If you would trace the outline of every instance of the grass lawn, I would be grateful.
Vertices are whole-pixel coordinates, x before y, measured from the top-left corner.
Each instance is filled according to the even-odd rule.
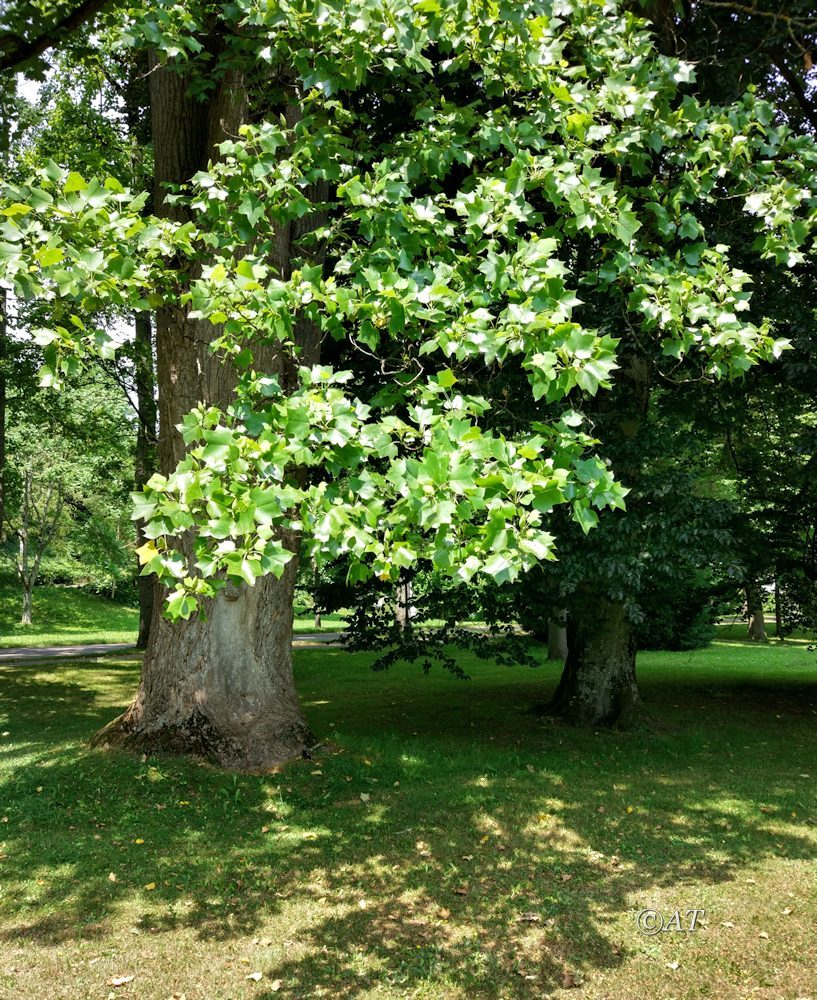
[[[754,647],[733,639],[692,654],[645,654],[641,660],[642,688],[654,720],[649,733],[579,732],[526,713],[553,688],[558,669],[506,670],[474,662],[471,682],[406,667],[375,676],[366,659],[334,648],[297,651],[297,673],[305,711],[322,745],[313,758],[263,776],[233,776],[182,759],[141,759],[86,749],[82,741],[124,706],[139,674],[136,658],[0,667],[0,998],[198,998],[411,998],[415,1000],[571,997],[657,1000],[808,997],[817,995],[817,659],[802,643]],[[669,918],[675,909],[707,911],[697,931],[645,935],[636,928],[636,913],[651,906]],[[135,978],[114,989],[113,976]]]
[[[294,633],[315,633],[324,632],[331,633],[343,631],[347,626],[349,614],[340,612],[325,613],[321,616],[322,624],[320,629],[314,629],[314,618],[311,614],[296,616],[293,625]]]
[[[107,643],[136,643],[139,617],[138,608],[124,605],[99,596],[86,593],[76,588],[46,585],[35,587],[33,595],[33,621],[31,625],[20,625],[22,595],[19,584],[12,577],[0,577],[0,648],[35,646]]]

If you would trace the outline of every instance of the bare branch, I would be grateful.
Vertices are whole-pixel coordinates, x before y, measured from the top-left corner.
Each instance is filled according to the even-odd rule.
[[[0,37],[0,71],[14,70],[27,61],[58,45],[67,36],[81,27],[107,5],[111,0],[84,0],[71,9],[60,19],[34,38],[28,39],[13,33],[8,33]]]

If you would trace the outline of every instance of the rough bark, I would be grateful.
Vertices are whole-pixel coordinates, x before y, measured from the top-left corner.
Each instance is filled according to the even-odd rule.
[[[571,615],[567,624],[567,657],[564,671],[548,711],[576,725],[614,725],[623,729],[634,724],[641,718],[641,703],[635,676],[636,646],[634,630],[622,604],[602,599],[597,602],[594,612],[582,617]]]
[[[547,659],[564,663],[568,655],[567,633],[566,626],[566,613],[564,610],[559,616],[559,621],[550,620],[548,623],[548,632],[547,636],[548,646]]]
[[[206,618],[171,623],[161,616],[161,602],[156,600],[140,687],[130,708],[94,738],[98,745],[116,744],[140,750],[196,754],[231,769],[260,770],[303,753],[313,740],[301,714],[292,673],[291,644],[296,563],[293,559],[281,580],[261,579],[254,588],[231,587],[206,606]],[[158,212],[172,218],[183,218],[182,208],[163,203],[164,184],[184,181],[214,157],[214,144],[237,132],[245,113],[245,92],[241,79],[229,73],[206,103],[188,97],[184,76],[156,66],[150,76]],[[156,321],[157,371],[159,405],[159,467],[164,474],[170,472],[184,455],[184,444],[176,428],[182,416],[199,402],[225,406],[230,400],[237,376],[231,366],[212,357],[208,347],[215,331],[207,322],[190,320],[182,308],[173,303],[158,310]],[[298,235],[295,225],[281,235],[279,269],[285,270]],[[255,352],[257,368],[282,374],[280,358],[270,349]],[[319,340],[313,330],[302,331],[305,362],[314,363]],[[284,542],[295,550],[298,539],[290,538]]]
[[[157,469],[156,460],[156,431],[157,411],[155,397],[155,384],[152,327],[150,316],[147,312],[138,312],[135,317],[135,364],[138,420],[135,456],[134,480],[136,491],[141,490]],[[140,576],[138,578],[138,589],[140,616],[137,649],[147,649],[155,600],[156,582],[154,576]],[[141,546],[145,542],[144,528],[141,521],[136,521],[137,545]]]
[[[32,624],[32,595],[33,583],[27,580],[23,582],[23,597],[21,619],[21,624],[28,625]]]
[[[764,642],[768,641],[765,625],[765,620],[763,602],[763,592],[759,582],[752,580],[745,587],[748,623],[748,638],[753,641]]]

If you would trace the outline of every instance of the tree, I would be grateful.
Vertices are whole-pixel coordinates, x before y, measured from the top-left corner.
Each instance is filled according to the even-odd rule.
[[[662,399],[656,399],[656,386],[674,386],[677,395],[686,380],[703,381],[708,388],[698,396],[698,405],[709,407],[718,394],[710,372],[692,356],[668,368],[654,342],[645,336],[650,324],[633,327],[628,302],[616,322],[631,325],[632,334],[613,391],[591,407],[602,449],[630,489],[627,511],[618,528],[606,517],[604,542],[598,535],[562,549],[570,596],[573,646],[550,710],[575,722],[627,724],[639,716],[639,696],[635,679],[636,627],[643,614],[642,596],[652,577],[648,564],[666,559],[673,537],[684,542],[675,546],[676,560],[690,570],[690,538],[696,535],[695,518],[684,528],[679,523],[677,510],[666,510],[666,532],[655,549],[646,541],[663,501],[643,479],[651,458],[646,416]],[[805,53],[817,34],[817,21],[806,7],[778,21],[775,12],[754,8],[756,19],[748,32],[744,4],[687,4],[677,16],[675,4],[646,4],[661,48],[666,52],[680,52],[694,59],[699,72],[695,89],[702,99],[738,101],[747,86],[756,82],[775,98],[778,121],[784,117],[798,125],[807,109],[800,100],[786,101],[780,87],[781,35],[787,47],[792,41]],[[791,287],[791,281],[756,252],[761,248],[752,228],[732,212],[727,191],[721,187],[722,199],[694,209],[695,221],[729,247],[737,268],[774,287]],[[779,334],[788,333],[782,311],[764,294],[744,304],[752,316],[777,320]],[[656,200],[656,227],[669,239],[677,233],[660,219],[664,201]],[[803,263],[802,255],[785,262],[793,272]],[[682,417],[675,451],[684,449]],[[611,303],[596,299],[595,308],[611,312]],[[669,277],[667,292],[676,294],[681,288]],[[758,20],[765,23],[763,32],[756,30]],[[750,587],[755,607],[757,587]],[[583,576],[575,570],[584,565]]]
[[[625,12],[576,3],[556,17],[523,3],[486,20],[475,6],[368,2],[300,15],[287,6],[263,14],[238,4],[219,8],[218,32],[170,7],[160,30],[152,19],[128,25],[130,37],[148,36],[168,61],[151,73],[157,181],[185,186],[156,198],[156,219],[114,181],[98,182],[53,167],[7,193],[13,241],[2,271],[18,293],[139,309],[149,289],[157,305],[162,468],[137,499],[137,513],[148,522],[141,558],[171,588],[166,610],[188,625],[162,625],[148,652],[141,694],[114,732],[138,744],[196,748],[235,765],[258,765],[296,749],[304,734],[292,704],[284,624],[270,641],[276,664],[223,662],[219,637],[253,634],[258,609],[291,587],[296,552],[316,561],[348,557],[351,583],[379,576],[392,582],[424,562],[466,584],[481,572],[501,584],[553,555],[552,510],[564,504],[583,531],[595,527],[598,509],[622,507],[624,491],[592,448],[596,431],[574,407],[581,393],[599,399],[590,417],[611,430],[604,445],[629,438],[646,405],[651,360],[690,357],[712,378],[731,377],[781,350],[761,317],[747,318],[749,276],[731,265],[728,246],[706,237],[708,206],[724,196],[742,207],[758,231],[758,252],[789,265],[813,226],[813,144],[791,136],[751,94],[723,109],[695,100],[692,67],[656,52],[642,22]],[[493,430],[491,401],[469,390],[499,365],[519,368],[533,399],[558,410],[514,440]],[[106,345],[100,333],[70,326],[70,319],[41,333],[53,377]],[[343,363],[374,355],[386,379],[378,391],[362,400],[343,388],[355,374],[313,362],[319,336],[344,344]],[[241,125],[248,90],[240,74],[248,52],[268,68],[266,117]],[[631,667],[629,634],[618,609],[601,606],[617,630],[622,678]],[[621,446],[614,454],[625,482],[638,471]],[[271,694],[267,678],[280,667],[288,680]],[[247,734],[266,708],[275,722]],[[180,435],[169,429],[186,410]],[[614,374],[620,392],[606,399]]]
[[[98,376],[72,379],[71,391],[61,395],[44,390],[11,400],[8,435],[9,449],[6,514],[9,535],[16,540],[12,556],[22,588],[23,623],[31,623],[33,591],[49,557],[61,560],[62,570],[73,564],[76,579],[88,578],[111,586],[128,560],[128,545],[122,536],[127,517],[128,481],[121,475],[130,460],[132,436],[124,403],[117,388]]]
[[[10,529],[18,540],[17,573],[22,586],[22,624],[32,624],[32,593],[38,577],[43,556],[49,544],[53,542],[58,530],[65,503],[65,470],[54,463],[50,448],[44,449],[39,441],[20,456],[22,442],[18,442],[17,472],[20,482],[20,497],[17,516]]]

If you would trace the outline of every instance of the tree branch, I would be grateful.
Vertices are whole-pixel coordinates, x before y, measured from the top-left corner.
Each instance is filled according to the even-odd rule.
[[[817,107],[808,97],[801,81],[786,63],[784,50],[780,47],[776,46],[769,49],[770,54],[779,73],[788,85],[803,113],[813,128],[817,131]]]
[[[62,18],[32,39],[27,39],[13,33],[7,33],[0,38],[0,71],[14,70],[30,59],[40,55],[49,49],[57,45],[67,36],[79,28],[108,4],[111,0],[84,0],[65,14]]]

